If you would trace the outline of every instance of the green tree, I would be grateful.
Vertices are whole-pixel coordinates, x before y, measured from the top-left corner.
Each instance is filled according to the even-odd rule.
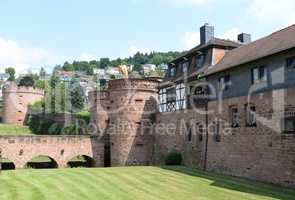
[[[83,110],[84,106],[84,92],[78,81],[74,80],[72,83],[70,91],[71,102],[72,108],[72,112],[75,113],[80,111]]]
[[[19,82],[18,85],[19,86],[31,87],[35,86],[35,81],[36,77],[32,75],[29,75],[22,77]]]
[[[100,61],[100,68],[104,69],[108,67],[110,64],[110,59],[108,58],[101,58]]]
[[[65,62],[62,68],[64,71],[74,71],[75,70],[73,64],[68,63],[70,62]]]
[[[15,81],[15,69],[11,67],[5,69],[5,73],[9,74],[8,82],[9,81]]]

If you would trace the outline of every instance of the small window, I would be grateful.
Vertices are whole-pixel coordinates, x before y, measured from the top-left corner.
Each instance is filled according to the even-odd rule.
[[[203,139],[204,126],[201,124],[197,126],[198,128],[199,141],[201,142]]]
[[[262,82],[266,82],[267,80],[267,68],[264,66],[260,66],[262,67],[258,67],[254,68],[251,70],[252,84],[257,84]]]
[[[233,128],[237,128],[240,127],[239,118],[238,112],[238,108],[234,106],[232,107],[230,107],[230,111],[231,123]]]
[[[230,89],[231,83],[231,79],[230,75],[225,75],[227,76],[223,76],[218,79],[219,89],[223,90],[227,90]]]
[[[286,61],[287,68],[295,68],[295,57],[290,57],[292,58],[287,58]]]
[[[245,105],[246,121],[246,126],[251,127],[255,127],[257,126],[256,119],[256,107],[254,105],[248,104],[246,105]]]
[[[214,135],[214,141],[218,143],[221,142],[220,127],[220,122],[219,121],[215,124],[214,128],[214,132],[213,137]]]
[[[175,77],[176,75],[176,69],[177,68],[174,67],[170,68],[170,69],[169,73],[170,71],[169,76],[171,77]]]
[[[187,137],[188,142],[191,142],[192,140],[192,129],[190,127],[189,130]]]
[[[291,117],[283,119],[282,126],[282,132],[288,134],[293,133],[291,134],[295,134],[295,117]]]

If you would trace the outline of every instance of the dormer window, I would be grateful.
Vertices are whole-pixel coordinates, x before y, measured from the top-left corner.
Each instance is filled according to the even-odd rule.
[[[176,67],[172,67],[171,69],[170,67],[169,73],[169,77],[175,77],[176,75]]]
[[[197,55],[196,58],[196,66],[197,68],[201,68],[204,64],[205,60],[205,55],[203,54],[199,55]]]
[[[184,74],[187,74],[188,70],[189,64],[188,62],[183,62],[185,63],[180,64],[181,68],[181,72]]]

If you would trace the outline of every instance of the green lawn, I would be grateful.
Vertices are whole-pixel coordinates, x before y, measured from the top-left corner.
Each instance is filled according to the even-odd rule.
[[[73,169],[51,170],[28,170],[6,171],[2,172],[0,176],[0,199],[7,200],[45,200],[49,199],[56,200],[63,200],[67,199],[72,200],[157,200],[264,200],[269,199],[291,200],[295,199],[295,190],[268,185],[240,179],[205,173],[200,171],[187,169],[182,167],[167,168],[147,167],[132,167],[130,168]]]
[[[32,133],[29,129],[28,127],[15,125],[4,124],[0,124],[0,135],[31,135]]]

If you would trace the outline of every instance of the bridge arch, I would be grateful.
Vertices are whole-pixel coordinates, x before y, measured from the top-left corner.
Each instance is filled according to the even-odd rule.
[[[3,170],[14,170],[16,167],[14,162],[6,158],[0,158],[0,169]]]
[[[57,161],[53,158],[47,155],[38,155],[33,157],[28,161],[25,164],[25,168],[42,169],[47,169],[58,168],[58,165]]]
[[[91,157],[87,155],[77,155],[70,159],[67,163],[67,167],[73,168],[84,167],[88,168],[95,167],[95,162],[94,158]]]

